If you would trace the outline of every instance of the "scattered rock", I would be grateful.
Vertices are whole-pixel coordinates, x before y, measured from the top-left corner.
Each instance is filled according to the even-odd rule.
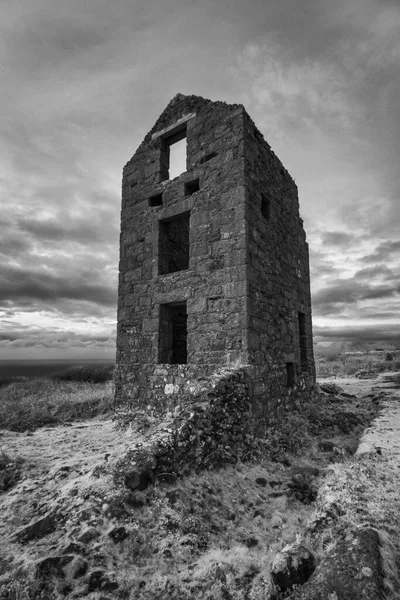
[[[299,588],[290,596],[290,600],[318,600],[332,598],[340,598],[340,600],[354,600],[359,598],[365,600],[376,600],[384,597],[379,536],[375,529],[361,529],[353,532],[337,544],[331,553],[326,556],[318,566],[312,576],[303,587]]]
[[[150,448],[140,448],[134,448],[130,450],[124,455],[116,460],[115,464],[111,461],[111,467],[116,485],[123,485],[132,490],[144,491],[150,484],[155,482],[155,469],[157,465],[157,461]]]
[[[65,578],[65,574],[63,568],[75,558],[71,555],[64,555],[62,556],[50,556],[40,560],[36,565],[35,572],[35,579]]]
[[[180,494],[178,489],[175,489],[171,490],[167,490],[165,494],[166,497],[170,504],[173,506],[175,505],[178,499]]]
[[[273,488],[279,486],[283,484],[283,482],[280,478],[279,480],[269,480],[269,486]]]
[[[26,543],[34,539],[39,539],[52,532],[56,530],[56,520],[53,514],[49,514],[37,520],[22,528],[16,532],[15,537],[16,541],[22,543]]]
[[[317,477],[319,474],[319,470],[317,467],[307,466],[297,466],[292,471],[293,475],[296,474],[301,474],[305,476],[313,477]]]
[[[146,501],[146,499],[145,495],[140,492],[137,492],[133,494],[127,499],[127,504],[133,508],[140,508],[145,505]]]
[[[112,591],[118,589],[118,584],[115,580],[115,575],[112,573],[107,573],[100,569],[90,572],[88,587],[88,591],[89,593],[97,591]]]
[[[323,383],[319,386],[321,391],[332,395],[338,395],[344,393],[344,390],[339,386],[333,383],[330,383],[326,382],[328,383]]]
[[[375,379],[377,376],[377,374],[367,370],[359,370],[361,371],[357,371],[354,375],[354,377],[361,379]]]
[[[301,473],[297,473],[292,476],[291,482],[289,482],[288,486],[291,491],[291,495],[301,502],[305,504],[309,504],[315,500],[318,494],[318,489],[309,476],[304,475]]]
[[[256,477],[255,483],[260,486],[265,487],[267,484],[268,483],[266,478],[262,477],[258,477],[257,479]]]
[[[172,473],[160,473],[156,476],[155,481],[158,486],[158,484],[175,485],[177,482],[177,475],[176,475]]]
[[[281,516],[277,514],[276,514],[272,516],[270,524],[273,529],[279,529],[283,527],[283,521]]]
[[[220,581],[224,584],[228,583],[227,582],[227,581],[226,575],[223,569],[218,565],[217,564],[215,575],[215,579]]]
[[[78,542],[85,545],[96,539],[100,536],[100,532],[94,528],[89,528],[81,534],[78,538]]]
[[[76,557],[71,564],[67,566],[66,572],[67,570],[67,576],[72,579],[76,579],[81,577],[85,575],[88,569],[88,562],[81,557]]]
[[[0,493],[7,491],[17,483],[20,479],[21,473],[22,460],[12,461],[8,456],[3,453],[0,457]]]
[[[359,415],[351,411],[338,411],[335,416],[335,422],[340,431],[346,434],[350,433],[355,427],[359,425],[362,421]]]
[[[245,540],[245,543],[248,548],[252,548],[258,545],[259,544],[259,540],[257,538],[253,537],[250,537]]]
[[[83,554],[85,550],[83,545],[79,543],[72,541],[71,541],[61,550],[61,554],[65,555],[66,554]]]
[[[283,591],[292,589],[294,585],[302,585],[310,578],[316,567],[316,561],[314,556],[305,546],[295,543],[284,547],[274,558],[271,569],[271,576],[274,584]]]
[[[128,533],[125,527],[123,526],[117,526],[112,529],[108,534],[109,537],[116,543],[122,542],[122,541],[128,537]]]
[[[125,475],[124,482],[125,486],[132,490],[137,490],[142,491],[146,489],[148,485],[154,482],[154,474],[152,471],[148,472],[141,472],[143,473],[133,471]]]
[[[332,452],[335,445],[334,442],[333,442],[329,440],[320,440],[318,443],[318,449],[324,452]]]
[[[286,489],[284,490],[278,490],[268,493],[268,497],[271,498],[277,498],[283,496],[287,494],[287,490]]]

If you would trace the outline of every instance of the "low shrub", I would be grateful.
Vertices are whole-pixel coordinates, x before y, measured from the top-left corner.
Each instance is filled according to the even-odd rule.
[[[113,365],[108,365],[99,367],[97,366],[77,365],[79,366],[73,366],[61,372],[53,374],[52,378],[58,381],[69,381],[95,383],[104,383],[113,379],[114,367]]]
[[[343,377],[354,376],[358,371],[362,370],[367,371],[372,374],[376,374],[389,371],[396,371],[400,369],[400,364],[398,351],[394,351],[380,354],[373,353],[347,354],[337,354],[327,357],[316,356],[316,370],[318,378],[333,377]]]
[[[0,389],[0,429],[8,429],[14,431],[20,431],[33,430],[42,426],[62,423],[66,421],[82,420],[110,413],[113,408],[113,382],[108,382],[96,385],[89,383],[70,381],[56,381],[52,379],[38,378],[28,378],[22,381],[15,382]]]

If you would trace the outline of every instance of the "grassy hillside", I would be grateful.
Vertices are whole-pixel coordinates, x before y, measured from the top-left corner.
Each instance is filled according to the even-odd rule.
[[[374,456],[375,472],[352,459],[361,434],[379,411],[379,397],[373,394],[356,397],[339,391],[322,393],[315,400],[292,410],[278,426],[271,428],[256,460],[177,478],[173,473],[160,474],[148,488],[141,491],[117,485],[112,473],[112,458],[120,456],[133,445],[142,443],[144,434],[134,430],[127,436],[112,428],[112,381],[104,381],[105,376],[80,369],[51,378],[24,379],[0,388],[0,493],[0,596],[6,600],[116,599],[127,600],[271,600],[285,597],[274,592],[269,578],[272,557],[289,542],[300,540],[322,561],[339,536],[368,519],[388,535],[385,523],[389,518],[397,533],[399,526],[388,509],[397,494],[393,473],[381,471]],[[331,522],[326,516],[325,499],[334,497],[337,505],[350,507]],[[324,526],[315,533],[309,525],[315,517],[322,513]],[[346,369],[349,363],[338,359],[331,364]],[[394,368],[395,360],[380,359],[380,363]],[[367,512],[372,497],[374,511],[370,520]],[[386,560],[389,569],[394,567],[390,556]],[[371,495],[368,477],[375,489]],[[391,581],[397,581],[393,570]]]

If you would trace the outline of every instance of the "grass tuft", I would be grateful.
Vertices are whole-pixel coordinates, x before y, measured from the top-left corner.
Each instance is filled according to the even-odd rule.
[[[400,371],[400,355],[398,350],[392,352],[372,353],[338,354],[327,356],[316,356],[315,360],[316,366],[317,378],[338,377],[355,376],[359,371],[364,371],[372,377],[373,376],[383,372],[393,372]]]
[[[43,378],[33,378],[12,383],[0,388],[0,429],[6,429],[19,432],[31,430],[47,425],[55,425],[70,421],[82,420],[111,413],[113,401],[113,382],[107,382],[94,386],[90,383],[73,381],[59,381]]]

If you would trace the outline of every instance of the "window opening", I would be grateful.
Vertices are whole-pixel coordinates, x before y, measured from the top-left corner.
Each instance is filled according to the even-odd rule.
[[[198,191],[200,190],[199,179],[198,179],[185,183],[185,195],[188,196],[192,195]]]
[[[291,363],[286,363],[287,386],[288,388],[294,386],[296,382],[296,378],[295,363],[289,362]]]
[[[189,269],[189,241],[190,219],[190,212],[185,212],[169,219],[159,221],[159,274],[166,274]]]
[[[307,346],[307,340],[305,320],[305,313],[299,311],[298,315],[299,331],[299,343],[300,355],[301,367],[302,371],[308,371]]]
[[[149,198],[149,206],[152,207],[162,206],[163,204],[163,197],[162,193],[157,193],[159,194],[154,195]]]
[[[159,338],[159,351],[158,362],[169,364],[187,364],[187,309],[186,302],[175,302],[177,303],[164,304],[160,305]]]
[[[270,220],[270,202],[268,198],[263,194],[261,196],[261,211],[262,215],[266,220]]]
[[[162,168],[164,175],[164,179],[173,179],[186,171],[187,155],[186,125],[185,126],[168,137],[163,138],[162,163]]]

